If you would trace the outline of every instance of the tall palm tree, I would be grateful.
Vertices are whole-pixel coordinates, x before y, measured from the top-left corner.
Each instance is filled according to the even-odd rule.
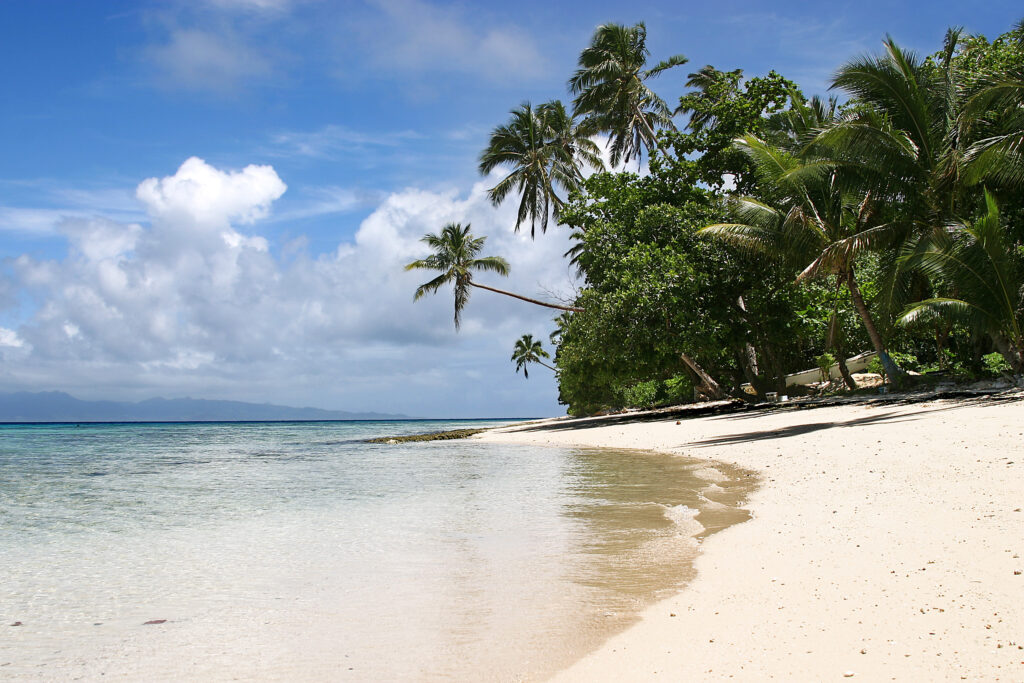
[[[440,275],[417,288],[414,297],[414,302],[429,293],[436,293],[444,284],[453,283],[455,297],[454,320],[456,329],[460,328],[462,311],[470,298],[470,286],[501,294],[534,304],[560,310],[578,312],[582,309],[548,303],[475,282],[472,278],[473,271],[494,272],[503,276],[508,276],[509,265],[505,259],[493,256],[477,257],[484,245],[486,237],[475,238],[471,233],[469,224],[463,226],[459,223],[449,223],[443,227],[439,234],[429,233],[421,239],[434,251],[428,258],[413,261],[405,266],[405,270],[423,269],[440,271]]]
[[[1012,242],[1001,221],[995,198],[986,190],[986,213],[974,222],[952,224],[946,241],[928,240],[906,259],[912,264],[934,278],[948,281],[956,295],[931,298],[909,306],[899,318],[899,323],[908,325],[930,316],[938,316],[986,331],[1015,373],[1024,372],[1024,275],[1014,254]]]
[[[481,155],[479,169],[483,175],[500,166],[511,167],[509,173],[487,193],[492,202],[497,207],[514,189],[520,197],[515,231],[529,219],[533,238],[539,220],[542,232],[546,232],[550,214],[557,218],[564,201],[558,194],[559,189],[567,193],[577,189],[583,177],[583,166],[603,168],[599,149],[557,99],[534,108],[528,101],[512,111],[510,122],[493,130],[487,147]]]
[[[533,339],[532,334],[525,334],[515,342],[511,360],[516,362],[516,372],[522,369],[524,377],[528,379],[528,365],[531,363],[537,363],[555,372],[555,368],[542,361],[541,358],[550,358],[548,352],[543,349],[541,341]]]
[[[673,67],[681,65],[689,61],[682,55],[675,55],[651,68],[645,68],[649,54],[646,44],[646,27],[642,22],[630,27],[618,24],[605,24],[597,28],[588,47],[581,52],[578,62],[579,68],[568,82],[569,91],[574,95],[574,114],[586,116],[585,125],[590,131],[610,133],[611,164],[616,166],[635,157],[639,159],[642,150],[664,152],[657,140],[656,127],[674,128],[671,120],[672,112],[666,103],[646,85],[646,81]]]

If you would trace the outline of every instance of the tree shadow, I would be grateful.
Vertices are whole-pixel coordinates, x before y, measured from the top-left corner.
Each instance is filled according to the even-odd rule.
[[[880,423],[913,421],[919,419],[912,414],[892,412],[880,415],[867,416],[846,421],[807,423],[771,429],[734,434],[686,443],[686,446],[700,448],[768,440],[781,439],[807,434],[828,429],[852,427]],[[922,413],[935,411],[919,411]]]
[[[561,432],[598,427],[701,418],[735,421],[757,418],[771,413],[810,410],[837,406],[900,407],[942,400],[950,403],[941,406],[924,408],[919,412],[939,412],[980,405],[994,405],[1024,401],[1024,397],[1017,391],[1005,392],[954,390],[954,391],[881,395],[876,397],[848,396],[796,400],[784,403],[768,404],[752,404],[737,400],[674,407],[634,413],[559,420],[545,423],[506,428],[510,431],[525,432]],[[781,437],[786,430],[804,429],[805,433],[838,426],[853,426],[858,420],[853,420],[848,423],[821,423],[770,431]],[[859,420],[866,422],[893,418],[878,416]],[[900,416],[907,417],[910,413],[902,412]]]

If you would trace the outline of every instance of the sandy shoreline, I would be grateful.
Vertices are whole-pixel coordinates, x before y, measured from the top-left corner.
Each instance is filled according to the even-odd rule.
[[[587,422],[556,421],[489,432],[476,438],[499,442],[651,449],[728,463],[761,473],[765,484],[748,502],[754,519],[708,538],[697,561],[697,579],[682,592],[647,609],[640,622],[555,677],[554,681],[733,680],[1024,681],[1024,392],[996,397],[942,400],[913,404],[877,403],[700,417],[686,420]]]

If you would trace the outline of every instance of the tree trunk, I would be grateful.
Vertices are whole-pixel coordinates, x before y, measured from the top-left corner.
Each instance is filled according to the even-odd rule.
[[[738,360],[742,375],[755,391],[755,396],[751,396],[740,386],[738,387],[739,397],[745,400],[750,400],[754,398],[765,400],[764,392],[760,380],[749,365],[749,358],[742,349],[736,353]]]
[[[848,369],[846,362],[845,355],[840,349],[836,349],[839,355],[837,361],[840,373],[845,383],[850,390],[854,392],[857,388],[857,385]]]
[[[497,293],[541,306],[559,310],[575,312],[583,312],[584,309],[573,307],[559,305],[541,301],[510,292],[473,282],[471,279],[468,284],[478,288]]]
[[[947,370],[947,362],[945,354],[945,346],[951,332],[951,325],[940,323],[936,330],[936,345],[938,360],[938,366],[940,370]]]
[[[757,376],[759,373],[756,350],[749,340],[745,342],[746,365],[748,364],[752,373]],[[737,304],[743,315],[744,320],[749,324],[749,318],[748,313],[743,296],[741,294],[737,299]]]
[[[662,156],[667,158],[667,155],[665,151],[661,146],[658,140],[655,132],[648,122],[642,111],[637,107],[637,112],[640,119],[651,136],[651,139],[657,149]],[[648,154],[650,154],[650,149],[648,146]]]
[[[857,285],[852,265],[847,271],[847,284],[850,290],[854,305],[858,312],[885,371],[890,380],[898,387],[902,384],[905,374],[895,363],[889,355],[873,321]]]
[[[991,335],[995,346],[999,352],[1011,367],[1011,372],[1015,375],[1021,374],[1024,370],[1024,349],[1012,343],[1011,340],[1001,333],[996,333]]]
[[[713,399],[720,399],[724,398],[724,393],[716,381],[695,361],[684,352],[680,352],[680,358],[693,372],[699,379],[702,385],[697,389],[706,396]]]
[[[826,342],[826,347],[832,348],[835,352],[840,373],[848,389],[854,392],[857,388],[856,382],[853,379],[846,364],[846,356],[844,346],[842,342],[842,333],[839,327],[837,311],[834,307],[829,324],[829,329]],[[841,282],[837,276],[837,291]]]

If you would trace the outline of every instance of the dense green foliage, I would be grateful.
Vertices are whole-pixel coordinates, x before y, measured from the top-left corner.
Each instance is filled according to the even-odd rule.
[[[831,100],[805,96],[796,84],[773,71],[754,78],[708,66],[691,73],[674,111],[648,87],[649,79],[686,61],[680,54],[649,68],[645,26],[599,26],[569,82],[574,112],[556,114],[554,104],[516,109],[511,125],[495,131],[481,168],[508,167],[510,175],[492,194],[496,202],[515,189],[521,197],[519,221],[546,226],[549,214],[572,231],[573,245],[567,255],[583,280],[575,307],[556,318],[555,357],[561,400],[573,414],[735,395],[786,390],[785,374],[820,367],[824,377],[834,358],[847,388],[857,388],[842,359],[870,349],[879,354],[874,367],[898,385],[915,381],[910,373],[948,373],[959,379],[1024,371],[1024,21],[992,41],[951,28],[936,53],[922,58],[888,38],[880,54],[855,58],[837,67]],[[607,133],[613,165],[647,156],[650,173],[600,172],[583,179],[582,167],[597,166],[583,136]],[[560,120],[563,144],[544,118]],[[535,145],[530,127],[547,130]]]

